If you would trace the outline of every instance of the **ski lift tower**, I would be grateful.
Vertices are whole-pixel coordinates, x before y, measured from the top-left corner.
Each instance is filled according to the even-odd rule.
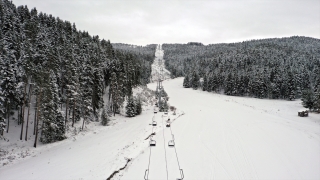
[[[160,77],[159,86],[161,90],[163,88],[162,81],[164,80],[163,67],[161,67],[160,70]]]

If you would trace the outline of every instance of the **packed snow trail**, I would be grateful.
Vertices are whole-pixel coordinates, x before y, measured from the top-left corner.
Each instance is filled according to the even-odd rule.
[[[228,96],[183,88],[182,85],[183,77],[162,82],[170,98],[170,104],[183,110],[185,114],[175,121],[172,125],[181,168],[183,169],[186,180],[191,179],[320,179],[320,125],[319,114],[312,114],[307,118],[298,117],[296,111],[301,108],[300,100],[293,101],[271,100]],[[149,155],[145,153],[138,156],[127,169],[120,179],[141,179],[148,161],[144,159]],[[164,179],[166,173],[162,171],[165,164],[162,155],[153,160],[160,163],[152,166],[150,171],[158,172],[154,178]],[[157,144],[152,153],[153,157],[156,150],[158,154],[164,154],[163,148]],[[168,167],[169,176],[173,168],[169,168],[176,162],[168,160]],[[151,83],[148,88],[155,89],[157,83]],[[167,148],[167,159],[171,159],[169,152]],[[168,178],[175,179],[179,177]]]

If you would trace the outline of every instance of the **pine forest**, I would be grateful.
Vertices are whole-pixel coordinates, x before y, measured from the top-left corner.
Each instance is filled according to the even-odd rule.
[[[38,12],[36,8],[29,10],[27,6],[16,7],[10,0],[0,0],[0,7],[0,115],[0,135],[10,131],[10,117],[13,111],[18,111],[18,122],[21,126],[20,140],[27,136],[28,131],[23,129],[25,123],[32,118],[36,120],[33,133],[35,137],[35,148],[37,139],[44,143],[48,143],[65,139],[65,132],[69,125],[73,127],[74,123],[83,119],[83,124],[87,121],[97,121],[107,119],[105,110],[100,118],[102,109],[106,109],[114,114],[118,112],[125,99],[132,96],[132,88],[149,82],[151,67],[154,57],[156,45],[136,46],[125,44],[112,44],[109,40],[99,39],[99,35],[93,36],[87,32],[77,30],[76,25],[44,13]],[[24,113],[24,109],[29,109],[34,106],[36,110],[35,118]],[[108,102],[103,102],[103,96],[108,93]],[[30,104],[33,98],[37,104]],[[28,120],[24,122],[26,115]]]
[[[183,84],[185,88],[201,89],[204,91],[221,93],[234,96],[245,96],[261,98],[293,100],[297,98],[302,98],[304,106],[311,109],[319,109],[320,83],[320,40],[314,38],[294,36],[287,38],[278,38],[257,40],[245,41],[240,43],[220,44],[210,44],[205,46],[201,43],[195,42],[190,42],[187,44],[163,44],[165,63],[166,67],[171,73],[172,78],[183,76],[185,77]]]

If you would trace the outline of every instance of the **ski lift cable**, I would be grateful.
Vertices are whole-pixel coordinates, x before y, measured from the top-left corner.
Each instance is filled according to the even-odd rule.
[[[151,155],[151,147],[149,147],[150,151],[149,156],[148,168],[145,172],[145,176],[147,171],[148,172],[147,177],[147,178],[144,178],[147,180],[148,179],[149,171],[150,167]]]
[[[177,150],[176,151],[176,146],[174,146],[174,148],[177,160],[178,166],[180,172],[181,178],[182,180],[184,177],[183,170],[181,169],[180,164],[178,157]],[[171,126],[170,125],[170,129],[172,137],[174,137],[173,133],[172,132]]]
[[[166,149],[165,139],[164,132],[164,128],[163,117],[160,119],[162,119],[162,123],[163,133],[164,144],[165,158],[166,166],[167,180],[168,180],[168,173],[167,162]]]
[[[150,167],[151,158],[151,154],[152,150],[151,152],[151,147],[149,144],[150,153],[149,154],[149,158],[148,167],[145,171],[145,174],[144,179],[147,180],[148,180],[149,171]],[[155,133],[154,132],[154,126],[152,126],[152,132],[151,130],[152,133],[151,134]],[[155,114],[152,119],[152,122],[153,120],[155,116]],[[149,138],[152,138],[153,134],[152,136]]]

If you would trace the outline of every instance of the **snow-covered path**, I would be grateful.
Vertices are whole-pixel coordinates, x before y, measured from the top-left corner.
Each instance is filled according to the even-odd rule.
[[[320,123],[319,114],[312,114],[307,118],[298,117],[296,113],[301,107],[299,99],[295,101],[265,100],[252,98],[234,97],[182,88],[182,78],[162,82],[170,98],[169,103],[185,111],[185,115],[181,117],[172,124],[172,130],[175,136],[176,147],[181,167],[184,171],[185,179],[320,179]],[[152,148],[150,174],[149,179],[167,179],[163,171],[166,166],[164,156],[166,152],[168,165],[173,167],[176,160],[168,155],[170,151],[168,147],[164,152],[162,135],[159,131],[156,137],[160,144]],[[120,179],[141,179],[148,164],[149,153],[144,153],[136,158]],[[149,84],[150,89],[155,89],[156,84]],[[168,173],[173,174],[173,168],[168,168]],[[169,178],[174,180],[179,177]],[[154,166],[152,161],[156,162]]]
[[[161,45],[158,45],[155,54],[155,59],[152,65],[151,82],[153,82],[157,81],[160,73],[161,73],[161,69],[163,70],[162,74],[163,74],[162,80],[169,79],[170,79],[170,73],[166,68],[165,70],[164,60],[163,58],[164,52]]]

